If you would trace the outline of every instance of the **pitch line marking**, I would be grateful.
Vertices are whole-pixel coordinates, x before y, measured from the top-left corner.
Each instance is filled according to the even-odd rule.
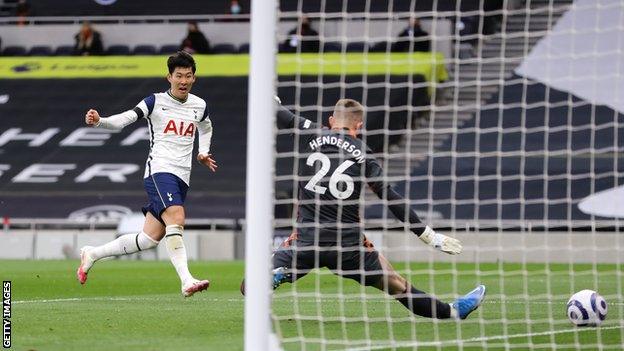
[[[389,347],[397,348],[398,347],[410,347],[415,346],[422,347],[443,346],[484,342],[500,340],[506,340],[516,338],[525,338],[539,336],[547,336],[551,335],[571,333],[575,332],[579,333],[587,331],[619,329],[624,327],[623,325],[618,325],[614,326],[610,326],[587,328],[579,328],[569,329],[550,331],[518,334],[504,335],[488,336],[457,340],[453,340],[430,342],[400,342],[389,344],[379,345],[381,344],[348,349],[348,351],[361,351],[385,349]]]
[[[76,297],[72,298],[46,299],[20,300],[12,301],[13,304],[28,304],[45,303],[62,302],[105,301],[150,301],[163,299],[159,297],[139,297],[128,296],[126,297],[86,297],[80,298]],[[510,299],[505,301],[495,300],[485,300],[483,304],[500,304],[504,303],[513,304],[536,304],[545,305],[558,304],[560,301],[529,301],[518,299]],[[361,303],[363,299],[351,298],[344,299],[330,298],[311,298],[307,297],[295,299],[298,302],[306,302],[313,303],[326,301],[343,302],[348,302]],[[204,300],[216,302],[239,302],[245,300],[242,298],[209,298]],[[378,298],[366,298],[365,301],[385,301],[389,297],[382,296]],[[608,305],[615,306],[624,306],[624,302],[609,302]],[[293,299],[292,295],[285,298]],[[171,295],[163,295],[163,297],[167,296]]]
[[[12,304],[20,304],[41,303],[66,302],[71,302],[94,301],[100,300],[109,301],[133,301],[138,299],[118,297],[87,297],[83,298],[70,298],[48,299],[22,300],[12,301]]]
[[[44,303],[67,302],[77,302],[100,301],[156,301],[164,299],[160,297],[85,297],[83,298],[70,298],[48,299],[22,300],[16,300],[11,302],[14,304],[31,304]],[[207,298],[202,301],[221,302],[240,302],[245,300],[242,298]],[[162,295],[165,297],[169,297],[171,295]]]

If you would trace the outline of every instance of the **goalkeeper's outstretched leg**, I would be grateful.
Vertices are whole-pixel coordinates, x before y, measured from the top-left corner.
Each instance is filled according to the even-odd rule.
[[[414,288],[405,278],[398,274],[387,259],[376,250],[371,242],[364,237],[361,245],[349,247],[339,247],[335,245],[318,246],[299,241],[297,233],[293,233],[273,254],[273,277],[272,281],[273,289],[277,289],[283,283],[292,283],[309,273],[312,269],[325,267],[329,269],[335,274],[345,278],[352,279],[365,286],[372,286],[388,294],[393,297],[413,313],[422,317],[442,319],[464,319],[473,311],[479,307],[485,296],[485,286],[480,285],[474,290],[450,303],[443,302],[434,296]],[[241,285],[241,293],[245,295],[244,279]]]
[[[382,255],[378,253],[378,259],[384,273],[372,286],[389,294],[415,314],[421,316],[429,318],[446,319],[450,318],[465,319],[473,311],[479,307],[485,296],[486,289],[484,285],[480,285],[472,291],[450,303],[446,303],[438,299],[434,296],[419,290],[414,287],[403,277],[396,272],[388,260]]]

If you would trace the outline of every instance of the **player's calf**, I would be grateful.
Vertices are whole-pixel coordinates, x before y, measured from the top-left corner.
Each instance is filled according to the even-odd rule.
[[[174,267],[180,279],[182,287],[182,293],[184,297],[189,297],[198,292],[206,290],[209,286],[209,280],[196,280],[191,274],[188,268],[188,260],[183,238],[183,226],[175,224],[166,225],[166,230],[165,241],[167,252]]]
[[[165,243],[168,255],[182,283],[192,280],[193,278],[188,268],[188,263],[187,254],[183,238],[183,226],[174,224],[166,226]]]
[[[394,296],[397,300],[413,313],[420,316],[429,318],[446,319],[453,317],[454,314],[450,304],[444,302],[431,295],[417,289],[408,284],[406,290],[403,292]]]
[[[421,316],[429,318],[446,319],[450,318],[465,319],[475,310],[480,306],[485,297],[486,289],[484,285],[480,285],[467,294],[457,299],[452,303],[446,303],[439,300],[433,296],[418,290],[408,285],[409,293],[407,290],[403,293],[395,296],[396,299],[415,314]]]
[[[454,316],[454,312],[450,304],[441,301],[435,297],[415,288],[404,278],[389,268],[389,263],[385,263],[386,270],[386,274],[380,277],[379,281],[373,285],[379,289],[384,291],[391,295],[413,313],[420,316],[428,318],[447,319]]]

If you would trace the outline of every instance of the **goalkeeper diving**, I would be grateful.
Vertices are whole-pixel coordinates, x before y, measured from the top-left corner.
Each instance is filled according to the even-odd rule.
[[[297,192],[298,206],[296,226],[288,239],[283,242],[273,255],[273,289],[286,282],[294,282],[316,268],[326,267],[337,275],[354,280],[366,286],[372,286],[389,294],[416,315],[432,318],[445,319],[451,318],[464,319],[480,305],[485,296],[485,286],[480,286],[449,304],[414,287],[403,277],[396,272],[386,258],[377,251],[363,233],[364,228],[360,216],[364,209],[362,204],[363,186],[368,185],[377,196],[387,202],[389,210],[399,219],[409,223],[411,231],[425,243],[445,253],[455,255],[461,253],[462,246],[460,241],[437,232],[421,222],[416,213],[405,205],[404,199],[389,185],[384,182],[382,168],[365,143],[356,136],[363,125],[364,107],[353,99],[341,99],[335,105],[333,115],[329,117],[329,128],[323,128],[309,120],[295,115],[282,106],[277,97],[277,124],[279,129],[289,129],[299,136],[296,153],[298,160],[297,175],[299,180]],[[244,295],[244,280],[240,290]]]

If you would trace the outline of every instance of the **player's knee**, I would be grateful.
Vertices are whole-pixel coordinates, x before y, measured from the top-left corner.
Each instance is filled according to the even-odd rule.
[[[407,281],[399,275],[395,274],[383,274],[385,275],[379,276],[379,278],[372,286],[380,290],[385,292],[390,295],[396,295],[401,294],[405,292],[407,287]]]
[[[184,210],[182,206],[170,206],[163,212],[162,217],[166,224],[169,225],[176,224],[174,225],[184,226],[185,222],[185,215]]]
[[[177,224],[175,225],[184,226],[185,224],[185,218],[183,214],[181,215],[177,215],[173,218],[172,223]]]
[[[387,282],[388,286],[387,287],[387,292],[391,295],[396,295],[405,293],[408,287],[407,281],[402,277],[399,275],[393,274],[389,276],[388,275]]]

